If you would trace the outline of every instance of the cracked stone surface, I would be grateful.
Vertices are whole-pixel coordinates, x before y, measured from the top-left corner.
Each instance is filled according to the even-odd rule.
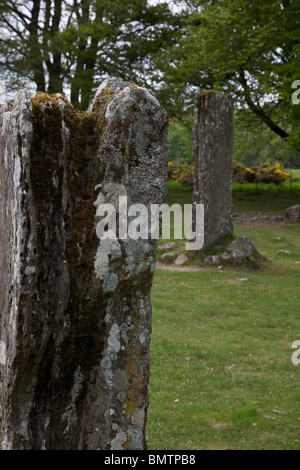
[[[165,201],[167,186],[167,155],[166,142],[168,122],[167,114],[149,90],[115,79],[108,79],[100,86],[89,110],[85,113],[74,110],[62,94],[48,95],[39,92],[32,100],[25,91],[18,92],[14,104],[0,106],[0,190],[0,304],[1,326],[0,349],[0,441],[2,449],[146,449],[145,426],[148,402],[149,368],[149,345],[151,329],[151,301],[150,294],[157,253],[157,240],[99,240],[96,230],[99,219],[97,212],[100,203],[109,203],[117,207],[118,197],[127,195],[128,203],[160,204]]]

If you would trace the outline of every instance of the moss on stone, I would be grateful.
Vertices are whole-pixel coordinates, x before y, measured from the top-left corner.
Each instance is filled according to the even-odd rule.
[[[116,95],[116,94],[108,84],[96,97],[94,101],[92,111],[95,116],[96,128],[97,128],[98,136],[99,141],[100,141],[106,129],[107,125],[105,116],[107,107],[109,105]]]

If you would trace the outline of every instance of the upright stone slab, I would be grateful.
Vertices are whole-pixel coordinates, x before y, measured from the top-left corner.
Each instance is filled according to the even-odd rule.
[[[168,121],[166,113],[152,94],[145,89],[114,79],[104,82],[99,88],[91,108],[86,113],[76,112],[63,95],[37,94],[33,100],[23,90],[18,93],[13,105],[2,106],[0,116],[1,133],[0,148],[0,302],[1,327],[0,358],[0,438],[1,449],[144,449],[146,445],[145,425],[148,402],[149,364],[149,342],[151,327],[151,308],[150,291],[155,268],[157,240],[99,240],[96,229],[99,218],[95,214],[100,203],[110,203],[118,209],[118,197],[127,195],[129,203],[162,204],[166,197],[167,165],[166,137]]]
[[[233,100],[227,95],[221,92],[213,91],[203,91],[196,95],[193,134],[194,174],[194,189],[193,200],[194,204],[204,204],[204,249],[212,245],[225,236],[233,236],[232,183],[233,159]]]

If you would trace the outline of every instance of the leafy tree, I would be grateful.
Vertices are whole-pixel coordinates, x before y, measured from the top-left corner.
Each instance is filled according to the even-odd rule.
[[[172,31],[172,16],[166,3],[153,5],[143,0],[0,0],[0,26],[1,30],[0,49],[0,73],[5,79],[8,90],[13,90],[23,85],[52,93],[69,89],[73,105],[86,108],[96,85],[106,76],[118,76],[122,78],[145,82],[145,78],[151,65],[151,53],[161,47],[166,42]]]
[[[192,150],[191,135],[190,129],[185,125],[181,122],[177,120],[172,120],[170,123],[168,137],[168,147],[169,161],[174,161],[179,158],[191,164],[193,160]]]
[[[178,115],[193,104],[195,91],[201,89],[220,89],[232,94],[238,108],[247,108],[252,111],[252,116],[265,124],[270,130],[281,138],[291,143],[295,148],[300,149],[299,125],[300,119],[300,106],[293,105],[291,101],[293,80],[299,79],[300,61],[299,22],[300,0],[272,0],[265,2],[258,0],[186,0],[184,10],[180,13],[184,19],[181,29],[177,33],[176,43],[157,57],[157,64],[164,72],[162,80],[164,84],[161,93],[173,115]],[[168,99],[170,89],[175,100]]]

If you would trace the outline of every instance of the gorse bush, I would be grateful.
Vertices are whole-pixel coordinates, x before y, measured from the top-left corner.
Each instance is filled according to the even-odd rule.
[[[253,170],[240,163],[238,163],[233,165],[233,182],[240,183],[240,184],[247,183],[251,183],[255,182],[256,172]]]
[[[293,181],[299,181],[299,176],[294,176],[289,172],[284,170],[280,163],[274,164],[273,165],[267,162],[255,167],[249,168],[242,164],[238,163],[233,165],[233,183],[242,184],[274,184],[279,186],[288,180]],[[194,166],[190,164],[185,160],[181,158],[178,158],[173,161],[168,163],[168,179],[187,186],[193,186]]]
[[[178,182],[189,186],[193,184],[194,168],[194,166],[190,164],[186,161],[180,158],[178,158],[172,162],[168,162],[168,179],[170,180],[174,180]]]
[[[285,181],[291,178],[291,173],[284,171],[282,165],[278,163],[272,166],[269,162],[267,162],[255,167],[248,168],[240,163],[234,164],[233,171],[233,182],[242,184],[247,183],[257,183],[272,184],[280,185]],[[297,177],[293,177],[293,179],[297,179]]]

